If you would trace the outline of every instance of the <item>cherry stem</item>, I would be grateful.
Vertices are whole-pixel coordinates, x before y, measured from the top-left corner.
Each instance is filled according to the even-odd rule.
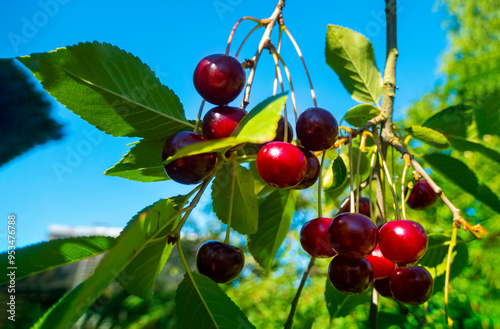
[[[271,33],[278,18],[281,14],[282,10],[284,6],[284,0],[279,0],[274,11],[270,17],[266,21],[266,28],[260,41],[256,52],[254,56],[250,60],[253,64],[250,70],[248,77],[244,95],[241,107],[244,110],[249,103],[250,93],[254,78],[258,62],[261,54],[266,45],[270,40]]]
[[[293,300],[291,304],[291,309],[288,317],[286,322],[284,326],[285,329],[291,329],[293,324],[293,319],[301,293],[306,281],[313,266],[316,258],[312,257],[311,258],[307,268],[304,273],[300,284]]]
[[[301,51],[300,48],[291,33],[288,29],[284,24],[281,24],[281,28],[285,31],[290,40],[295,48],[296,51],[301,60],[304,67],[305,72],[307,76],[311,91],[311,94],[314,105],[314,107],[317,107],[317,101],[315,91],[313,87],[311,78]]]
[[[350,212],[353,213],[355,212],[355,203],[354,192],[353,173],[354,169],[353,171],[354,165],[353,167],[353,162],[352,137],[352,133],[353,132],[349,131],[349,157],[350,183]]]
[[[251,20],[257,23],[261,26],[263,25],[263,21],[252,17],[245,16],[247,17],[243,17],[236,22],[232,29],[228,39],[226,50],[225,54],[228,55],[230,50],[231,43],[236,30],[240,23],[245,20]]]
[[[181,240],[180,238],[177,242],[177,248],[179,256],[186,270],[186,273],[190,280],[192,284],[202,303],[210,317],[213,323],[216,328],[220,328],[219,327],[214,317],[198,287],[195,281],[189,268],[189,266],[183,253],[181,245]]]
[[[318,217],[323,217],[322,204],[322,181],[323,179],[322,174],[324,162],[326,154],[326,151],[324,151],[322,155],[321,161],[319,169],[318,189],[317,193],[318,193],[317,197],[318,201],[317,209]]]
[[[270,41],[266,46],[266,48],[270,51],[274,58],[276,56],[283,66],[286,75],[289,82],[292,101],[294,111],[295,119],[295,123],[297,120],[297,108],[295,94],[291,78],[291,75],[288,68],[285,63],[283,59],[277,51],[273,44]]]
[[[378,303],[379,299],[378,297],[378,293],[374,287],[372,290],[372,300],[371,300],[369,316],[371,324],[371,328],[373,329],[377,329],[378,325],[377,326],[378,320]]]
[[[226,233],[226,234],[224,242],[227,246],[229,243],[230,232],[232,220],[233,203],[234,201],[234,195],[236,176],[236,170],[238,165],[237,162],[236,152],[233,152],[231,156],[232,164],[232,172],[231,187],[229,199],[228,218]]]
[[[197,133],[198,130],[201,117],[205,102],[205,100],[203,99],[200,106],[197,116],[194,128],[194,132]]]
[[[276,68],[275,73],[275,77],[273,83],[273,96],[277,95],[277,91],[278,79],[281,86],[282,93],[283,91],[284,93],[284,89],[281,72],[277,58],[273,56],[273,58],[275,62]],[[281,47],[282,35],[282,31],[280,28],[279,30],[278,45],[277,52],[280,53]]]
[[[234,57],[237,58],[242,48],[249,37],[258,29],[263,26],[263,24],[259,24],[253,28],[246,36],[240,45]]]
[[[371,217],[374,217],[375,209],[374,204],[372,201],[372,189],[373,169],[374,169],[377,156],[377,152],[374,152],[370,163],[370,168],[369,183],[368,182],[369,188],[369,201],[370,213]]]
[[[406,196],[405,193],[405,187],[406,175],[407,171],[411,164],[411,160],[409,156],[408,155],[404,156],[403,156],[405,163],[402,176],[401,190],[402,200],[402,213],[403,219],[407,220],[406,219],[406,207],[405,205],[410,193],[410,191],[409,190]]]
[[[359,187],[360,181],[360,169],[361,159],[362,153],[364,149],[366,140],[366,136],[364,133],[361,138],[361,142],[360,144],[357,162],[356,182],[356,212],[359,212],[359,205],[360,191]]]
[[[449,282],[450,278],[451,260],[453,249],[456,245],[458,227],[454,226],[452,231],[452,235],[451,240],[449,245],[447,261],[445,278],[444,297],[445,309],[445,313],[446,321],[448,325],[448,328],[452,328],[453,324],[452,320],[449,316],[448,310],[449,298],[448,300],[449,292]]]

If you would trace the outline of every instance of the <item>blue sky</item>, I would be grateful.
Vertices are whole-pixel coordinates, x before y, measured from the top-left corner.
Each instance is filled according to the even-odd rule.
[[[198,61],[207,55],[224,52],[229,32],[236,21],[243,16],[268,17],[274,9],[274,1],[227,0],[193,1],[85,1],[57,0],[23,1],[5,0],[0,6],[0,58],[7,58],[52,50],[76,43],[95,40],[113,44],[137,56],[152,68],[163,83],[171,88],[180,97],[188,118],[195,118],[201,99],[192,85],[192,74]],[[189,191],[192,186],[183,186],[174,182],[142,183],[103,175],[104,170],[115,165],[130,148],[125,145],[137,139],[111,137],[101,132],[53,100],[53,117],[64,125],[65,138],[38,147],[0,168],[0,214],[5,220],[0,229],[0,251],[7,248],[7,215],[13,213],[17,216],[17,247],[47,239],[47,228],[50,224],[123,226],[137,211],[161,198]],[[367,36],[374,45],[378,68],[383,71],[385,56],[385,30],[384,1],[361,0],[357,1],[288,1],[284,10],[285,22],[299,44],[309,68],[318,99],[318,105],[329,110],[339,119],[350,108],[356,105],[324,60],[325,35],[327,24],[336,24],[351,28]],[[399,35],[398,45],[400,53],[397,70],[398,87],[395,109],[398,113],[433,87],[436,80],[440,78],[438,70],[440,58],[447,46],[446,34],[442,27],[447,16],[443,7],[436,7],[433,0],[422,1],[406,0],[399,3],[398,31]],[[290,69],[300,112],[312,106],[307,80],[298,57],[289,41],[284,38],[282,55]],[[265,53],[261,58],[250,100],[250,108],[271,95],[274,74],[272,57]],[[253,56],[263,30],[258,30],[247,42],[239,58],[249,58]],[[244,35],[255,25],[245,21],[237,31],[231,52],[233,56]],[[206,216],[201,209],[192,214],[202,225]],[[54,169],[59,163],[69,167],[71,172],[61,173]],[[241,96],[233,103],[239,104]]]

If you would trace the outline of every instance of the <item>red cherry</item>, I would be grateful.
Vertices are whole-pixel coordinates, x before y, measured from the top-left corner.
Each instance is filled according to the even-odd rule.
[[[328,241],[328,229],[331,222],[333,218],[315,218],[305,223],[302,228],[300,232],[300,241],[303,249],[310,255],[317,258],[329,258],[335,256],[337,253],[333,249]]]
[[[360,259],[370,255],[377,245],[378,232],[378,228],[367,216],[357,213],[343,213],[334,217],[328,231],[329,242],[333,248],[338,254]]]
[[[364,197],[360,197],[359,200],[359,210],[358,212],[366,216],[371,218],[370,212],[370,208],[369,199]],[[339,209],[338,213],[345,213],[350,212],[350,197],[347,197],[342,201],[341,206],[343,203],[343,206]]]
[[[200,246],[196,256],[196,264],[199,272],[202,274],[207,276],[217,283],[225,283],[233,280],[238,277],[244,267],[245,259],[243,252],[239,248],[222,243],[218,241],[208,241]]]
[[[365,259],[354,259],[341,255],[337,255],[332,260],[329,266],[328,272],[330,281],[337,290],[348,295],[356,295],[365,292],[370,286],[373,279],[373,270],[370,263]]]
[[[373,280],[374,287],[378,293],[384,297],[389,298],[394,298],[390,289],[389,282],[390,277],[385,277],[387,278],[375,279]]]
[[[315,184],[319,176],[320,170],[320,163],[318,159],[315,154],[301,147],[299,148],[303,153],[306,158],[307,164],[307,171],[305,177],[297,186],[293,187],[293,189],[305,189],[310,187]]]
[[[229,137],[236,127],[241,120],[247,113],[246,111],[240,108],[225,106],[219,106],[212,109],[206,113],[203,119],[202,128],[203,133],[206,138],[211,140]]]
[[[408,220],[394,220],[383,225],[379,232],[379,246],[382,253],[387,259],[399,265],[403,265],[413,263],[419,260],[426,252],[428,244],[428,239],[424,228],[419,223]]]
[[[395,299],[405,304],[414,305],[418,305],[428,301],[433,292],[433,280],[431,275],[425,268],[418,266],[408,266],[410,267],[397,268],[391,275],[389,281],[390,289]]]
[[[200,95],[208,102],[218,105],[224,105],[235,99],[240,93],[245,85],[246,75],[243,67],[240,62],[234,58],[223,54],[215,54],[203,58],[198,64],[194,72],[193,79],[194,86]]]
[[[186,184],[196,184],[207,178],[214,168],[217,160],[217,153],[213,152],[182,157],[171,162],[164,166],[167,174],[171,179],[179,183]],[[206,140],[204,137],[193,132],[183,131],[171,135],[164,144],[162,152],[162,161],[175,154],[176,151],[186,146]]]
[[[379,246],[377,245],[370,255],[365,258],[371,263],[374,271],[374,279],[389,277],[394,270],[396,266],[396,264],[390,261],[386,258],[384,256],[381,252]]]
[[[280,119],[279,119],[275,137],[272,141],[284,141],[285,121],[284,117],[282,115]],[[293,131],[291,126],[289,122],[287,122],[287,129],[288,127],[287,136],[287,143],[291,143],[293,139]]]
[[[314,151],[326,150],[332,147],[337,139],[338,135],[338,124],[335,118],[331,113],[324,109],[315,107],[317,108],[310,108],[304,111],[299,117],[296,124],[296,129],[297,137],[300,141],[303,147],[309,150]]]
[[[271,142],[266,144],[265,144],[257,154],[256,165],[259,173],[263,180],[271,186],[277,188],[290,188],[295,186],[303,180],[307,171],[307,164],[306,159],[301,150],[292,144],[281,142]]]
[[[411,208],[415,210],[424,210],[428,208],[433,205],[436,201],[438,197],[437,193],[436,193],[425,179],[422,179],[417,181],[414,185],[413,189],[411,191],[407,201],[407,205]],[[406,195],[408,188],[405,189],[405,195]]]

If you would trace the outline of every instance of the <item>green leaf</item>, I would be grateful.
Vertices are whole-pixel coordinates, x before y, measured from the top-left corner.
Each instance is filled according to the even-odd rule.
[[[144,248],[127,266],[117,278],[117,281],[130,293],[145,299],[151,299],[153,295],[153,286],[156,279],[167,261],[174,246],[171,244],[167,244],[167,239],[161,239],[174,229],[181,217],[179,216],[165,226],[162,231],[157,234],[158,241],[148,243]],[[137,217],[142,213],[151,211],[156,212],[163,216],[170,213],[170,207],[177,211],[185,204],[187,200],[186,196],[179,196],[160,200],[142,210]]]
[[[78,320],[95,301],[101,294],[104,290],[145,247],[150,241],[156,238],[158,233],[162,231],[173,221],[178,218],[178,213],[172,202],[166,201],[165,212],[159,212],[155,208],[143,213],[135,220],[121,234],[116,243],[96,269],[94,275],[81,284],[75,289],[58,301],[56,305],[44,314],[35,326],[35,328],[60,329],[66,328]],[[126,277],[121,277],[120,280],[123,284],[124,280],[133,280],[138,278]]]
[[[369,302],[371,299],[371,289],[364,293],[359,295],[346,295],[340,292],[334,288],[328,278],[326,279],[325,294],[325,299],[330,316],[330,321],[337,317],[342,317],[347,315],[357,306]]]
[[[327,171],[326,171],[325,175],[323,179],[323,189],[326,191],[331,192],[336,190],[342,187],[347,180],[347,169],[344,161],[341,156],[338,156],[331,164]]]
[[[133,145],[135,146],[116,164],[111,168],[107,169],[104,174],[110,176],[116,176],[136,181],[149,182],[161,181],[170,179],[165,173],[161,158],[161,154],[164,141],[160,140],[143,139]]]
[[[442,234],[431,234],[428,236],[429,242],[426,254],[419,260],[418,265],[424,266],[431,274],[434,280],[434,292],[440,291],[444,289],[445,281],[445,276],[449,243],[452,237]],[[466,267],[468,260],[468,251],[466,246],[461,239],[457,239],[457,244],[454,248],[452,254],[450,272],[450,281],[461,273],[462,270]]]
[[[445,135],[448,140],[455,149],[462,152],[468,151],[480,153],[494,161],[500,163],[500,153],[497,151],[484,146],[482,140],[482,135],[487,134],[497,134],[498,127],[494,124],[499,121],[500,111],[500,107],[497,103],[494,97],[487,101],[477,110],[469,106],[461,105],[452,106],[441,111],[426,120],[424,126],[434,129]]]
[[[164,140],[173,133],[182,130],[193,130],[193,125],[187,122],[182,106],[178,98],[170,89],[163,85],[147,65],[131,54],[107,43],[82,43],[46,53],[38,53],[18,58],[35,76],[49,93],[69,109],[97,128],[113,136],[146,137]]]
[[[490,188],[483,184],[480,184],[475,174],[461,161],[444,154],[438,153],[432,153],[423,156],[424,160],[434,169],[439,172],[445,177],[464,191],[490,207],[495,211],[500,213],[500,201],[497,195],[492,192]]]
[[[287,235],[295,208],[296,198],[296,191],[292,190],[276,190],[270,194],[263,200],[259,206],[259,220],[257,233],[248,236],[248,248],[253,257],[262,267],[267,273],[270,269],[273,261],[280,247]]]
[[[414,126],[404,129],[415,138],[435,148],[442,149],[447,149],[451,147],[450,143],[449,143],[447,138],[441,133],[433,129],[426,127],[415,125]]]
[[[231,227],[241,234],[252,234],[257,232],[259,207],[257,198],[255,194],[254,180],[253,175],[250,170],[237,165],[235,179]],[[212,191],[213,209],[218,218],[227,225],[231,186],[233,166],[230,162],[217,172],[216,176],[212,184]]]
[[[112,247],[115,242],[115,237],[97,236],[85,237],[58,239],[31,245],[21,248],[15,249],[15,257],[17,264],[24,264],[16,269],[16,279],[20,279],[41,272],[57,267],[75,262],[102,254],[106,252]],[[5,270],[8,266],[8,252],[0,253],[0,266]],[[9,278],[4,275],[0,280],[0,284],[8,283]]]
[[[350,93],[352,98],[361,103],[370,103],[377,104],[382,92],[382,78],[380,73],[377,68],[375,58],[373,47],[367,38],[356,32],[344,27],[333,25],[328,25],[327,31],[325,55],[327,64],[335,71],[346,90]]]
[[[375,117],[380,114],[380,110],[374,106],[370,104],[362,104],[356,106],[352,108],[345,114],[343,119],[349,124],[354,127],[360,127],[364,126],[367,122]]]
[[[223,152],[230,148],[240,144],[249,142],[254,143],[262,143],[274,139],[278,122],[281,116],[281,112],[284,107],[286,100],[286,94],[279,94],[279,95],[271,97],[260,103],[243,118],[235,129],[230,137],[214,140],[204,141],[189,145],[179,150],[172,156],[167,159],[164,163],[168,163],[181,157],[185,156],[211,152]]]
[[[209,329],[214,328],[226,329],[245,328],[256,328],[249,321],[241,310],[222,290],[217,284],[207,277],[194,272],[192,274],[197,287],[198,287],[215,321],[215,324],[204,306],[189,277],[186,274],[177,289],[175,300],[176,305],[177,328],[183,328]]]

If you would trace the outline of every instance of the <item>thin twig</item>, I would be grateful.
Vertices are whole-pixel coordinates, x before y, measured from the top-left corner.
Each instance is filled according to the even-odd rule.
[[[203,109],[205,103],[205,99],[203,99],[200,106],[199,111],[197,115],[197,116],[194,128],[194,132],[197,133],[198,131],[200,121]]]
[[[264,21],[251,17],[245,16],[247,17],[243,17],[237,21],[233,27],[233,28],[230,33],[228,40],[225,54],[228,55],[229,53],[231,44],[236,30],[240,23],[245,20],[251,20],[257,23],[262,26],[263,24],[264,26]]]
[[[457,227],[455,226],[452,231],[452,235],[448,251],[445,279],[444,297],[445,305],[445,313],[446,321],[447,323],[449,328],[452,328],[453,324],[452,320],[449,316],[448,307],[449,299],[448,301],[449,291],[450,270],[451,268],[451,258],[453,250],[453,249],[456,245],[457,233]]]

